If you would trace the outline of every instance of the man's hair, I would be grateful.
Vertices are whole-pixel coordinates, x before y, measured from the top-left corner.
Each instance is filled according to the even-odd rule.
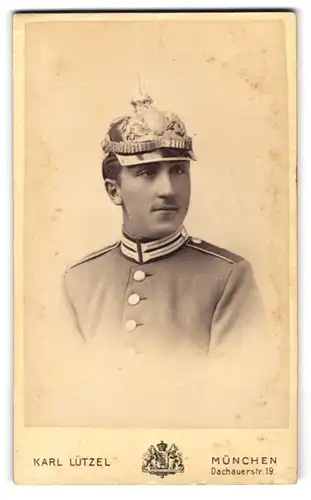
[[[120,176],[121,170],[122,168],[117,158],[114,153],[109,153],[108,157],[103,160],[102,165],[102,176],[104,180],[108,179],[118,181]]]

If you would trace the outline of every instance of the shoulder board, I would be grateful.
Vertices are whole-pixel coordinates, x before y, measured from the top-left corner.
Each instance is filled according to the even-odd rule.
[[[245,260],[244,258],[225,249],[216,246],[202,240],[198,238],[191,238],[187,241],[186,246],[190,247],[202,252],[224,260],[230,263],[237,263],[241,262]]]
[[[118,241],[98,251],[92,252],[94,253],[89,254],[82,259],[77,262],[71,266],[70,267],[69,269],[71,269],[81,264],[96,258],[105,254],[118,247],[120,243],[120,241]]]

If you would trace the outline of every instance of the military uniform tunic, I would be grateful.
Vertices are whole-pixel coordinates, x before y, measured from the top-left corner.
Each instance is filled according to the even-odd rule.
[[[138,353],[153,351],[171,351],[179,347],[199,349],[208,352],[211,345],[219,344],[223,339],[237,331],[250,327],[258,318],[260,303],[257,289],[250,264],[241,257],[196,238],[189,237],[183,227],[173,235],[154,242],[138,242],[124,234],[120,241],[100,251],[90,255],[69,269],[66,274],[66,290],[74,312],[77,327],[86,339],[100,338],[109,345],[131,349]]]

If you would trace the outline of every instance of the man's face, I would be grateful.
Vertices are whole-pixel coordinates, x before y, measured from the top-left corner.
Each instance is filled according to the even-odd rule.
[[[188,210],[190,198],[190,184],[189,161],[166,161],[127,167],[122,167],[118,191],[123,209],[123,222],[125,231],[138,238],[149,238],[153,239],[164,237],[173,233],[182,225]]]

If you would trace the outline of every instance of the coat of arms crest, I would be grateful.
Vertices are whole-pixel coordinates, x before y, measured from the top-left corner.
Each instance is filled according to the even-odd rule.
[[[162,478],[165,476],[170,474],[183,473],[184,471],[183,457],[178,448],[174,442],[168,449],[168,444],[162,441],[156,445],[151,445],[148,449],[143,455],[142,472],[143,472],[160,476]]]

